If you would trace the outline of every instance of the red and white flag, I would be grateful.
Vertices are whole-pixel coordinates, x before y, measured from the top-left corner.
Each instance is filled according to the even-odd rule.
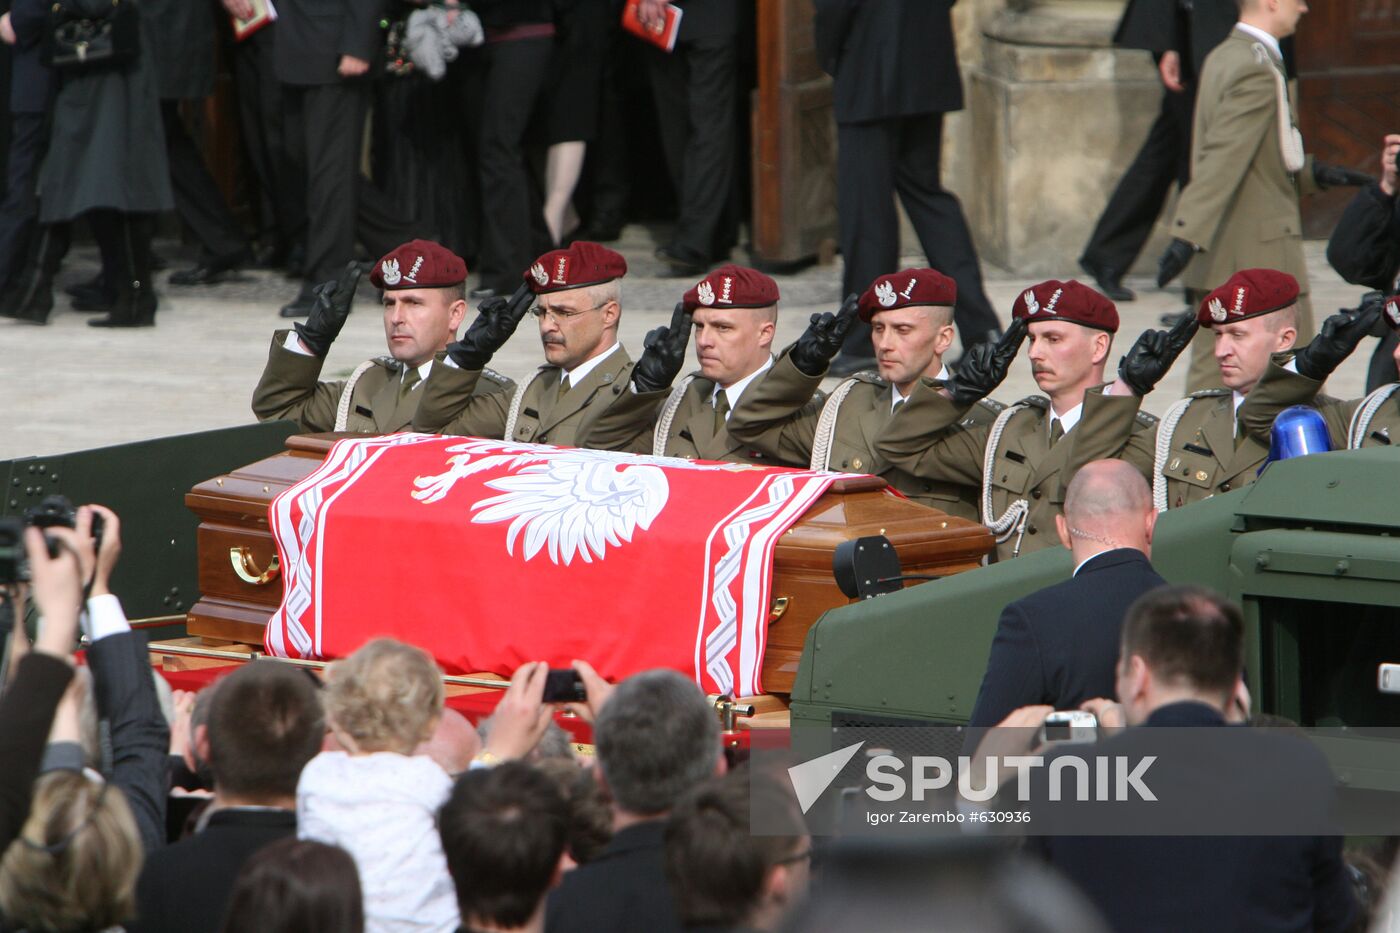
[[[284,600],[267,627],[265,646],[272,655],[302,658],[341,658],[375,636],[391,636],[427,648],[448,673],[491,672],[507,675],[526,660],[541,660],[562,668],[574,658],[586,659],[611,681],[654,666],[689,672],[707,693],[759,694],[769,611],[773,553],[777,539],[809,509],[839,475],[437,435],[400,434],[337,442],[319,469],[272,501],[270,523],[283,569]]]

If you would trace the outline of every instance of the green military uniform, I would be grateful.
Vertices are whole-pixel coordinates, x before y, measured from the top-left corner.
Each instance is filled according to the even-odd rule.
[[[266,366],[252,398],[252,409],[260,421],[284,419],[296,421],[304,432],[350,431],[372,433],[390,433],[409,429],[424,393],[425,385],[403,391],[404,365],[388,356],[366,361],[346,380],[322,382],[319,378],[325,359],[285,348],[289,329],[275,332]],[[507,394],[514,382],[488,369],[472,388],[483,395]],[[445,368],[440,355],[431,372]]]
[[[942,429],[958,416],[958,407],[941,393],[937,381],[924,380],[876,440],[876,450],[894,466],[923,481],[937,481],[981,491],[982,520],[998,533],[997,560],[1059,544],[1053,518],[1062,511],[1066,488],[1079,466],[1094,460],[1118,456],[1131,437],[1151,433],[1157,419],[1139,411],[1139,397],[1106,395],[1101,386],[1086,393],[1080,420],[1052,444],[1050,402],[1042,396],[1032,396],[1002,411],[993,424],[960,424],[952,430]]]
[[[654,455],[720,461],[805,468],[809,463],[807,457],[784,461],[733,436],[723,413],[714,404],[716,383],[696,373],[688,376],[674,389],[658,416],[648,452]],[[820,393],[801,408],[801,413],[815,417],[821,406]],[[745,397],[763,377],[759,376],[744,392]]]
[[[786,350],[766,375],[748,387],[728,420],[729,435],[779,461],[806,464],[815,468],[875,475],[912,500],[960,517],[977,520],[975,488],[916,475],[899,468],[878,451],[875,442],[892,418],[892,387],[872,373],[862,373],[843,382],[819,409],[811,403],[823,377],[805,375],[791,363]],[[986,400],[967,413],[955,412],[945,424],[967,421],[970,426],[990,423],[1002,406]]]
[[[563,370],[553,365],[541,366],[532,377],[509,393],[473,394],[484,372],[445,365],[435,366],[424,387],[423,396],[413,421],[414,430],[566,446],[626,449],[649,431],[657,408],[665,397],[665,392],[633,393],[628,382],[635,363],[620,345],[577,384],[560,393]],[[594,443],[591,435],[603,416],[608,415],[607,443]]]
[[[1362,399],[1343,403],[1348,428],[1346,446],[1350,449],[1390,446],[1400,441],[1400,383],[1392,383],[1379,388]]]
[[[1253,483],[1268,454],[1273,421],[1283,409],[1296,405],[1311,405],[1323,413],[1336,447],[1344,437],[1347,414],[1344,403],[1317,394],[1322,383],[1283,368],[1291,358],[1291,353],[1276,354],[1265,373],[1239,406],[1237,430],[1232,391],[1225,389],[1202,390],[1172,405],[1163,416],[1156,438],[1132,443],[1123,456],[1150,477],[1158,510],[1179,507]]]
[[[1172,234],[1203,248],[1187,265],[1181,280],[1188,290],[1203,294],[1219,286],[1241,268],[1270,268],[1292,274],[1299,282],[1298,321],[1299,343],[1306,343],[1313,334],[1308,275],[1303,251],[1299,196],[1316,191],[1310,156],[1299,169],[1289,170],[1281,145],[1281,129],[1297,126],[1296,106],[1282,89],[1287,84],[1282,64],[1258,39],[1237,28],[1207,56],[1198,84],[1192,135],[1191,180],[1181,194],[1170,229]],[[1194,339],[1188,386],[1219,385],[1219,373],[1211,356],[1211,336],[1204,330]]]

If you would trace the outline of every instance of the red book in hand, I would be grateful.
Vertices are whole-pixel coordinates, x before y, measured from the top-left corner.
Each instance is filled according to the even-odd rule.
[[[652,44],[669,52],[674,49],[680,26],[683,10],[670,3],[664,4],[665,16],[664,25],[659,28],[654,28],[643,24],[638,17],[639,0],[626,0],[621,21],[622,27],[627,31]]]

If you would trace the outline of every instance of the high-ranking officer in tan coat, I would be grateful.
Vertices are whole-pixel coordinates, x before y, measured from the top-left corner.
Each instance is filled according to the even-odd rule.
[[[747,389],[773,366],[771,347],[776,325],[780,294],[775,280],[755,270],[726,264],[707,275],[683,295],[682,305],[692,316],[695,353],[701,369],[685,377],[674,389],[659,413],[647,452],[660,455],[710,460],[807,467],[806,460],[782,462],[731,436],[727,421]],[[815,412],[820,402],[810,399],[804,411]]]
[[[1030,340],[1028,354],[1037,384],[1047,395],[1029,397],[1002,411],[993,423],[943,430],[959,405],[959,389],[923,381],[877,439],[876,448],[891,464],[921,479],[960,484],[980,493],[981,520],[998,535],[997,560],[1056,545],[1054,517],[1061,513],[1065,491],[1077,468],[1087,462],[1119,455],[1133,434],[1150,432],[1156,419],[1139,412],[1141,396],[1124,380],[1105,386],[1104,370],[1119,321],[1116,308],[1107,298],[1078,282],[1050,280],[1024,290],[1013,305],[1013,326],[1025,326]],[[1151,352],[1155,361],[1151,382],[1162,375],[1185,341],[1165,349],[1152,330],[1136,343],[1128,359]],[[953,383],[962,379],[962,366]]]
[[[1326,417],[1334,442],[1345,433],[1345,417],[1338,402],[1317,395],[1322,383],[1373,326],[1379,309],[1329,317],[1316,339],[1295,353],[1298,284],[1291,275],[1273,270],[1247,269],[1233,275],[1225,284],[1208,294],[1196,316],[1213,341],[1215,359],[1224,388],[1199,391],[1168,408],[1151,443],[1136,438],[1124,456],[1151,476],[1157,509],[1177,508],[1252,483],[1268,455],[1272,423],[1280,411],[1295,404],[1317,407]]]
[[[947,378],[941,358],[953,341],[952,309],[957,296],[954,280],[929,268],[914,268],[878,278],[857,301],[853,295],[837,314],[818,314],[798,341],[785,350],[770,370],[747,390],[728,421],[731,435],[774,458],[815,468],[877,475],[912,500],[976,521],[975,495],[964,487],[913,476],[894,467],[876,451],[874,441],[922,376]],[[860,373],[842,382],[820,408],[811,404],[831,360],[840,349],[848,328],[857,316],[870,324],[879,373]],[[999,408],[991,402],[960,410],[947,421],[991,422]]]
[[[650,431],[657,409],[684,361],[686,333],[668,334],[665,327],[648,336],[648,351],[636,365],[616,338],[621,309],[621,280],[628,268],[621,254],[597,244],[581,241],[543,255],[525,272],[525,284],[509,300],[494,299],[482,304],[482,313],[459,341],[448,346],[445,364],[434,369],[413,422],[415,430],[565,446],[594,446],[588,435],[605,412],[628,427],[610,446],[627,450]],[[532,294],[539,303],[530,311],[537,318],[546,363],[509,394],[472,395],[490,358],[513,334]]]
[[[1307,6],[1304,0],[1241,0],[1240,19],[1231,34],[1207,56],[1201,72],[1193,126],[1190,182],[1183,190],[1170,226],[1174,240],[1160,262],[1159,285],[1164,285],[1183,270],[1188,302],[1197,307],[1208,292],[1241,268],[1270,268],[1294,275],[1301,289],[1296,314],[1300,340],[1313,336],[1307,273],[1303,254],[1299,196],[1328,186],[1366,183],[1368,176],[1319,163],[1304,154],[1294,103],[1290,100],[1278,41],[1294,33]],[[1203,333],[1194,345],[1187,387],[1192,390],[1220,385],[1211,355],[1212,339]]]
[[[252,407],[259,420],[291,419],[307,432],[346,431],[389,433],[408,429],[424,392],[421,384],[435,368],[435,361],[455,334],[466,313],[465,293],[466,263],[437,243],[415,239],[384,256],[371,272],[371,282],[382,291],[384,323],[389,355],[364,362],[345,381],[321,382],[319,378],[325,357],[348,317],[360,275],[358,264],[351,264],[339,280],[319,286],[307,321],[274,333],[266,367],[253,396]],[[513,382],[489,370],[474,388],[488,394],[510,390]]]

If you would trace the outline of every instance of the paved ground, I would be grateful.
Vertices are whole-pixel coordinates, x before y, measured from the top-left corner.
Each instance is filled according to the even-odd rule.
[[[296,293],[296,284],[275,273],[256,271],[212,288],[175,288],[158,279],[161,304],[155,329],[109,330],[86,327],[87,315],[72,311],[61,294],[49,327],[38,328],[0,318],[0,381],[5,397],[0,459],[63,452],[250,422],[249,400],[264,363],[272,331],[284,325],[276,310]],[[660,277],[661,265],[651,256],[655,241],[651,230],[630,226],[619,246],[632,267],[624,288],[622,340],[636,354],[646,331],[669,320],[671,307],[690,282]],[[778,345],[794,340],[813,310],[833,310],[839,303],[839,265],[813,267],[779,280],[783,296]],[[324,373],[329,378],[347,374],[360,360],[384,352],[381,320],[367,284],[361,290],[358,306],[332,351]],[[1124,321],[1114,361],[1143,328],[1155,327],[1160,314],[1182,308],[1179,292],[1160,292],[1144,277],[1127,281],[1140,294],[1139,300],[1119,306]],[[1321,241],[1307,244],[1315,314],[1354,304],[1362,290],[1344,284],[1326,264]],[[529,320],[491,365],[514,377],[529,373],[541,358]],[[1369,338],[1333,379],[1328,391],[1342,398],[1360,394],[1373,341]],[[1004,270],[987,268],[987,290],[1004,321],[1015,296],[1029,281]],[[64,286],[93,276],[98,268],[95,250],[76,250],[59,281]],[[1172,372],[1144,406],[1158,414],[1182,393],[1185,365]],[[1036,390],[1024,359],[1018,361],[997,397],[1010,402]],[[157,245],[176,267],[189,263],[173,242]],[[923,264],[922,256],[907,256],[904,265]],[[1078,275],[1068,268],[1060,276]]]

